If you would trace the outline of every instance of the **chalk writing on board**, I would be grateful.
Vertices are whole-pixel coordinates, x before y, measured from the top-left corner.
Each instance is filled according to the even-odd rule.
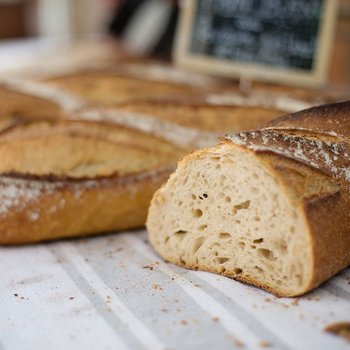
[[[227,60],[241,61],[247,63],[256,63],[279,68],[295,68],[305,70],[312,70],[314,65],[318,34],[324,4],[324,0],[198,0],[190,47],[190,51],[195,54],[203,54],[217,58]]]

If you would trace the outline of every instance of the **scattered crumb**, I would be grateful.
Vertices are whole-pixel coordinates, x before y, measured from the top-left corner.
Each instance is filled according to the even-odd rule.
[[[163,312],[168,312],[170,310],[163,308],[160,310]]]
[[[331,333],[334,335],[342,337],[349,342],[350,342],[350,322],[338,322],[329,325],[325,327],[324,331],[330,333]]]
[[[187,325],[188,323],[189,322],[185,320],[181,320],[180,324],[181,323],[183,325]]]
[[[123,250],[123,249],[124,248],[120,247],[116,249],[115,248],[115,252],[119,252]]]
[[[216,322],[220,321],[219,320],[219,317],[213,317],[212,320]]]
[[[16,297],[18,297],[18,294],[16,293],[12,294]]]
[[[73,300],[75,298],[72,296],[68,298],[70,299],[68,300]]]
[[[107,294],[106,299],[110,299],[112,298],[108,295]]]
[[[193,285],[196,287],[200,287],[200,285],[196,284]]]
[[[264,301],[267,302],[271,302],[271,299],[269,298],[265,298]]]
[[[244,347],[244,343],[241,341],[237,339],[235,339],[234,342],[236,347],[240,347],[238,348]]]
[[[145,265],[141,267],[144,269],[146,269],[153,270],[153,266],[149,265]]]
[[[272,345],[269,341],[263,340],[259,342],[259,346],[263,348],[271,347]]]
[[[290,304],[290,305],[297,306],[299,305],[299,299],[294,299]]]
[[[163,290],[163,289],[162,286],[161,288],[159,284],[155,283],[153,283],[152,286],[153,289]]]

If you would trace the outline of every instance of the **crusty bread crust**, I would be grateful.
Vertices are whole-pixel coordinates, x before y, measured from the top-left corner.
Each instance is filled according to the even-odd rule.
[[[10,128],[5,132],[0,133],[0,152],[2,157],[0,183],[0,244],[10,244],[27,243],[66,237],[73,237],[138,227],[144,224],[150,200],[156,189],[166,180],[178,158],[184,154],[184,150],[154,136],[120,126],[85,121],[53,120],[35,122],[28,120]]]
[[[54,181],[39,179],[8,177],[0,177],[0,187],[3,197],[5,192],[17,194],[18,201],[15,206],[11,207],[6,211],[1,211],[0,218],[0,244],[17,244],[37,242],[61,238],[83,236],[106,232],[140,227],[144,225],[148,206],[154,192],[161,184],[165,182],[173,167],[156,169],[151,171],[124,177],[116,177],[94,180],[76,180]]]

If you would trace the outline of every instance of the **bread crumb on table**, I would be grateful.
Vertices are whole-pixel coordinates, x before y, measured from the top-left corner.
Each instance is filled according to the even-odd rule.
[[[272,345],[269,341],[263,340],[259,342],[259,346],[263,348],[271,347]]]

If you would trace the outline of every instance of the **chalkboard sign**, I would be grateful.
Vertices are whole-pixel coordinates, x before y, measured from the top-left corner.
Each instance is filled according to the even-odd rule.
[[[336,14],[337,0],[189,0],[184,2],[180,23],[178,30],[175,57],[177,63],[185,67],[226,76],[234,76],[243,78],[268,80],[297,85],[322,85],[326,79],[326,73]]]

